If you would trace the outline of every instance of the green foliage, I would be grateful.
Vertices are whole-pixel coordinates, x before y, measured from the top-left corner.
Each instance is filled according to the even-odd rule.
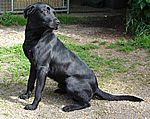
[[[22,16],[17,15],[13,15],[13,14],[9,12],[7,12],[3,13],[0,17],[0,24],[6,26],[17,25],[21,25],[22,26],[26,25],[27,20]],[[70,16],[65,14],[58,14],[57,16],[61,23],[62,24],[78,24],[82,22],[83,18]]]
[[[21,16],[13,15],[9,12],[7,12],[3,13],[0,17],[0,24],[6,26],[17,25],[21,25],[22,26],[26,24],[26,20]]]
[[[130,7],[128,17],[127,19],[126,30],[128,33],[133,33],[131,34],[139,36],[145,34],[150,34],[150,0],[129,0],[129,3]]]
[[[134,50],[134,47],[130,44],[131,40],[129,43],[129,41],[125,39],[121,39],[119,40],[115,43],[112,43],[107,46],[107,48],[111,49],[116,48],[120,51],[127,52],[127,53]]]
[[[150,52],[150,35],[146,35],[144,34],[141,36],[135,37],[135,39],[133,41],[134,46],[136,46],[136,48],[144,48],[149,50]]]
[[[107,46],[107,48],[116,48],[120,51],[127,52],[133,51],[133,50],[138,48],[142,48],[147,49],[150,53],[150,35],[147,35],[143,34],[143,35],[135,37],[135,38],[127,40],[125,39],[121,39],[119,40],[115,43],[113,43]]]
[[[2,15],[0,18],[0,22],[1,24],[6,26],[10,26],[11,23],[12,25],[11,13],[7,13],[7,12],[3,14]]]
[[[58,14],[57,17],[60,21],[62,25],[63,24],[79,24],[82,20],[82,18],[78,17],[71,16],[64,14]]]

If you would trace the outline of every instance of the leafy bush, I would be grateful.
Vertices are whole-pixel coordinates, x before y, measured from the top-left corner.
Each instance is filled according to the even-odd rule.
[[[142,48],[149,49],[150,52],[150,35],[146,35],[144,34],[141,36],[135,37],[134,40],[134,46],[139,47],[137,48]]]
[[[26,21],[27,23],[26,18],[25,20],[22,16],[14,15],[13,14],[9,12],[7,12],[3,13],[0,17],[0,24],[6,26],[17,25],[21,25],[22,26],[26,25]],[[79,24],[83,19],[79,17],[76,17],[63,14],[58,14],[57,16],[61,23],[62,24]]]
[[[9,12],[7,12],[3,13],[0,17],[0,24],[6,26],[17,25],[21,25],[22,26],[26,24],[26,20],[21,16],[13,15]]]
[[[63,14],[58,14],[57,17],[60,21],[62,25],[63,24],[79,24],[82,20],[82,18],[78,17],[71,16]]]
[[[11,13],[7,13],[7,12],[3,14],[2,15],[0,18],[0,22],[2,25],[9,26],[11,23],[12,25],[12,22]]]
[[[129,0],[129,9],[127,21],[126,30],[129,34],[129,32],[132,33],[134,35],[141,36],[139,35],[148,34],[150,33],[150,0]]]

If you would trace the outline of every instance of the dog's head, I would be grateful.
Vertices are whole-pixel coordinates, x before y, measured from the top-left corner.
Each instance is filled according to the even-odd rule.
[[[56,30],[57,29],[60,22],[59,21],[55,16],[55,11],[52,7],[47,4],[41,3],[36,3],[32,5],[29,5],[24,11],[24,17],[28,19],[28,23],[29,21],[31,25],[32,24],[39,26],[37,27],[44,27]]]

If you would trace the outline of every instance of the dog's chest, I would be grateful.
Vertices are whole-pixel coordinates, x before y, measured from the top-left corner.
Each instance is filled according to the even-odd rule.
[[[35,47],[33,49],[33,56],[35,64],[41,66],[47,66],[49,64],[50,60],[50,58],[51,46],[49,42],[43,41],[43,39],[40,40],[42,41],[39,41]]]

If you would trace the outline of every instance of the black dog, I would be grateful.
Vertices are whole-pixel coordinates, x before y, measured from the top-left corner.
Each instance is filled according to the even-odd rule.
[[[68,49],[64,45],[55,35],[52,31],[58,29],[59,20],[55,17],[54,12],[55,12],[53,8],[46,4],[37,3],[27,7],[24,11],[24,15],[27,19],[27,23],[25,33],[25,41],[23,45],[23,49],[26,56],[29,60],[31,64],[29,80],[28,81],[27,90],[25,94],[20,95],[20,99],[26,99],[30,97],[32,92],[34,88],[35,81],[36,79],[36,83],[35,96],[33,103],[25,106],[25,109],[32,110],[36,109],[41,99],[41,95],[44,87],[46,78],[47,76],[53,79],[58,82],[58,89],[54,92],[62,93],[66,93],[72,97],[77,103],[63,107],[63,111],[69,112],[70,111],[82,109],[90,106],[89,103],[93,96],[97,96],[103,99],[112,101],[117,100],[142,101],[144,100],[133,96],[123,95],[122,96],[112,95],[104,92],[98,88],[98,84],[95,75],[92,71],[81,59]]]

